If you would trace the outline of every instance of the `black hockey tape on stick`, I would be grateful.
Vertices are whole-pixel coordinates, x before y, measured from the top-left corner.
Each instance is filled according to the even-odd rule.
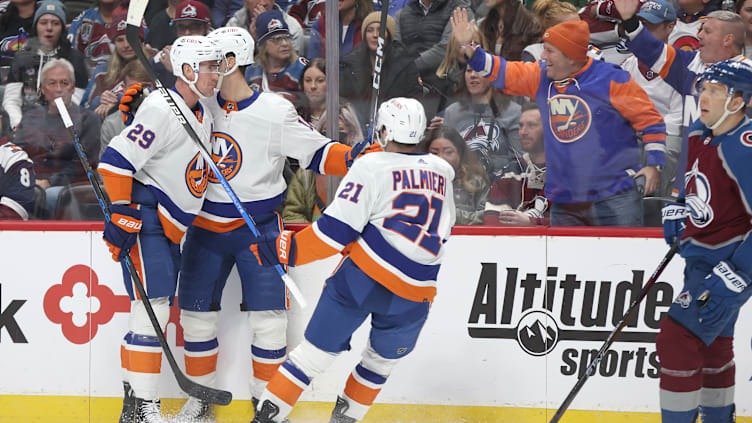
[[[150,321],[154,329],[164,354],[181,389],[189,395],[213,404],[226,405],[232,401],[232,393],[227,391],[219,390],[199,384],[191,380],[183,373],[175,359],[165,337],[164,332],[158,321],[141,280],[130,256],[125,256],[124,260],[137,291],[141,298]],[[87,176],[101,207],[106,220],[110,220],[110,203],[89,163],[87,156],[81,144],[80,139],[64,103],[61,98],[56,98],[55,103],[59,113],[73,141],[79,159],[86,172]]]
[[[364,140],[354,145],[351,152],[351,157],[354,159],[358,157],[363,150],[373,143],[375,132],[375,128],[378,102],[378,98],[380,90],[380,82],[384,59],[384,51],[386,48],[386,27],[389,4],[389,0],[382,0],[380,20],[380,26],[373,72],[371,100],[369,112],[368,137]]]
[[[549,423],[556,423],[559,421],[591,374],[594,374],[598,364],[615,340],[616,336],[623,330],[633,313],[637,311],[639,305],[654,285],[659,277],[680,247],[676,242],[665,255],[643,288],[638,298],[633,301],[622,319],[613,331],[609,335],[605,342],[587,368],[583,375],[579,378],[574,386],[560,406]]]
[[[167,102],[170,109],[198,148],[200,153],[211,170],[217,178],[235,207],[255,237],[259,238],[261,235],[257,228],[255,223],[218,167],[213,158],[175,102],[171,95],[159,79],[151,66],[151,62],[145,55],[141,46],[139,35],[140,27],[143,16],[148,0],[131,0],[128,8],[126,34],[127,41],[146,70],[155,87]],[[305,308],[307,303],[302,293],[293,280],[278,263],[275,268],[286,286],[301,308]]]

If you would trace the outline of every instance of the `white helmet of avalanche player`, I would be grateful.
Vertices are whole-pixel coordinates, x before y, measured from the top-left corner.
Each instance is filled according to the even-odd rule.
[[[223,75],[229,75],[239,66],[246,66],[254,63],[254,40],[248,31],[243,28],[237,27],[224,27],[213,30],[206,36],[215,42],[222,52],[223,56],[226,57],[231,53],[235,58],[235,64],[232,68],[227,70]]]
[[[170,52],[170,59],[174,75],[180,78],[187,83],[192,91],[202,99],[206,99],[209,96],[204,95],[197,89],[195,85],[198,80],[200,71],[200,63],[207,61],[217,61],[222,62],[224,57],[219,47],[211,40],[203,36],[185,36],[177,39],[172,45]],[[183,73],[183,64],[188,64],[194,72],[193,80],[188,80]],[[218,72],[218,70],[210,69],[209,72]]]
[[[703,122],[709,129],[713,130],[720,126],[729,116],[742,111],[749,102],[752,97],[752,66],[740,61],[734,60],[725,60],[711,64],[698,79],[696,85],[698,91],[702,96],[702,91],[708,87],[707,84],[720,84],[725,86],[726,98],[721,116],[714,122]],[[741,102],[732,110],[729,109],[735,97],[741,97]],[[710,115],[715,114],[716,111],[710,111]]]
[[[409,144],[413,145],[417,144],[422,140],[426,127],[426,118],[423,106],[419,101],[411,98],[397,97],[384,102],[379,108],[377,118],[376,130],[374,136],[376,140],[382,148],[386,148],[387,142],[392,141],[403,144]]]

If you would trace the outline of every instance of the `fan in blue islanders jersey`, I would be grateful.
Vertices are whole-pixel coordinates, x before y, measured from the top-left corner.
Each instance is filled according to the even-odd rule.
[[[169,306],[176,289],[180,259],[180,244],[202,206],[210,175],[197,145],[191,141],[181,123],[175,118],[162,94],[154,91],[144,100],[130,125],[112,140],[102,156],[98,170],[103,178],[105,189],[112,202],[110,219],[105,225],[104,238],[117,262],[129,254],[142,280],[161,328],[166,326],[170,313]],[[121,348],[121,364],[124,376],[125,396],[120,422],[165,422],[161,415],[158,389],[162,351],[143,304],[136,296],[127,267],[121,262],[126,288],[132,301],[128,330]],[[219,76],[221,52],[212,41],[202,36],[180,37],[173,45],[170,56],[174,73],[178,78],[170,94],[204,145],[210,146],[213,119],[204,100],[213,94]]]
[[[327,369],[341,352],[348,350],[351,334],[370,316],[371,332],[360,362],[351,373],[333,411],[331,421],[344,423],[362,420],[397,362],[413,350],[436,292],[436,278],[455,217],[452,182],[455,174],[450,164],[437,156],[417,153],[417,146],[426,127],[426,119],[422,105],[415,99],[395,98],[381,105],[377,118],[376,137],[386,151],[367,155],[356,161],[341,183],[334,200],[319,220],[299,233],[284,231],[277,236],[269,236],[250,247],[263,265],[282,263],[293,267],[331,256],[351,245],[350,251],[327,282],[305,333],[305,338],[273,376],[262,394],[253,423],[282,422],[313,379]]]
[[[685,202],[669,204],[663,209],[664,235],[669,244],[680,242],[680,254],[685,258],[684,285],[661,325],[655,346],[661,363],[660,394],[663,422],[678,423],[695,422],[699,413],[704,423],[734,422],[734,390],[735,368],[733,356],[733,342],[734,328],[739,311],[752,293],[748,287],[752,273],[752,172],[748,164],[752,161],[752,123],[743,113],[752,96],[752,67],[740,61],[726,60],[711,65],[699,79],[700,118],[690,126],[688,160],[681,197]]]

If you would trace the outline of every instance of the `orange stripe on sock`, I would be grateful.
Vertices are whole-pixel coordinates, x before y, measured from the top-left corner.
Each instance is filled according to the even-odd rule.
[[[162,353],[160,352],[155,353],[138,351],[134,351],[128,351],[129,355],[129,366],[128,370],[133,372],[142,373],[160,373]]]
[[[369,406],[372,405],[376,397],[380,391],[380,389],[373,389],[365,386],[358,382],[351,373],[348,379],[345,387],[344,392],[349,398],[363,405]]]
[[[264,363],[253,361],[252,363],[253,367],[253,371],[254,377],[260,380],[268,382],[271,380],[278,368],[282,363],[272,364]]]
[[[210,356],[198,357],[193,357],[186,355],[185,356],[186,373],[190,376],[203,376],[216,371],[218,354],[214,354]]]
[[[129,355],[124,345],[121,345],[120,351],[121,365],[122,368],[127,370],[130,366],[129,365]]]
[[[289,405],[293,407],[304,390],[291,381],[281,373],[277,372],[268,383],[267,388],[269,391]]]

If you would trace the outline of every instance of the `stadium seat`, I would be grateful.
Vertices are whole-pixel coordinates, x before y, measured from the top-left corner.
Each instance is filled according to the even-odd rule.
[[[55,210],[54,217],[57,220],[103,220],[104,216],[92,187],[87,183],[68,185],[60,192]]]

